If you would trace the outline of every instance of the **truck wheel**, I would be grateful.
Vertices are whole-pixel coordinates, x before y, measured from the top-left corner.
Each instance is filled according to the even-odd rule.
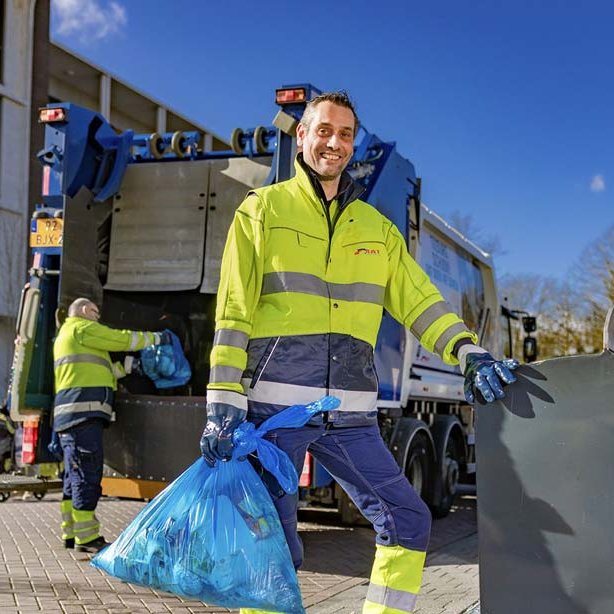
[[[37,491],[32,493],[36,500],[41,500],[45,497],[46,493],[45,491]]]
[[[350,498],[343,489],[337,486],[338,511],[341,517],[341,524],[350,526],[355,525],[370,526],[370,522],[364,517]]]
[[[9,492],[3,491],[5,492],[0,492],[0,503],[4,502],[9,499],[10,495],[10,492]]]
[[[455,499],[459,480],[461,460],[461,455],[458,444],[454,436],[451,433],[446,443],[445,454],[441,461],[442,465],[441,469],[442,475],[441,483],[440,487],[441,491],[438,503],[430,506],[432,514],[434,518],[442,518],[448,515],[451,509]]]
[[[415,434],[410,443],[405,470],[405,474],[415,491],[419,494],[421,498],[425,497],[430,479],[430,469],[431,469],[429,452],[430,444],[426,435],[422,431]]]

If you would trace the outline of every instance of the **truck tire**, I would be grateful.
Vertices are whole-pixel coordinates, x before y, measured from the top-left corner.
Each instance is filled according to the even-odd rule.
[[[336,484],[337,508],[341,518],[341,524],[348,526],[370,526],[371,523],[364,517],[350,498],[340,486]]]
[[[464,452],[462,442],[462,431],[452,423],[449,428],[445,426],[438,434],[436,428],[432,429],[438,455],[435,478],[433,482],[433,489],[429,497],[429,507],[434,518],[442,518],[448,515],[454,503],[456,497],[461,469],[464,463]]]
[[[426,433],[418,431],[412,438],[409,446],[405,468],[405,474],[413,488],[421,498],[425,499],[431,479],[431,456],[430,449],[431,445]]]

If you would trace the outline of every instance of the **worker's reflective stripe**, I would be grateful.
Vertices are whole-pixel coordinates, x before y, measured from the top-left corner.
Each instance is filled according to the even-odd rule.
[[[80,533],[91,528],[99,528],[99,521],[95,517],[89,520],[80,522],[74,522],[74,527],[75,531]]]
[[[312,274],[293,272],[272,272],[264,274],[261,295],[265,295],[283,292],[294,292],[314,295],[326,298],[349,301],[358,301],[383,305],[385,292],[385,288],[379,285],[361,282],[344,284],[327,282]]]
[[[245,333],[241,331],[232,329],[219,329],[215,331],[213,345],[223,345],[241,348],[242,349],[246,349],[249,341],[249,336]]]
[[[334,395],[339,398],[345,411],[373,411],[377,400],[377,391],[361,391],[329,389],[319,387],[305,386],[259,380],[254,388],[250,388],[251,380],[245,377],[242,382],[250,401],[254,402],[288,406],[296,404],[309,404],[328,394]]]
[[[430,306],[421,314],[416,319],[411,326],[411,332],[419,339],[423,336],[427,329],[439,318],[452,312],[447,302],[441,301]]]
[[[73,513],[75,540],[77,544],[84,544],[94,540],[99,536],[100,523],[96,517],[94,511],[80,510],[73,510]]]
[[[73,508],[71,499],[65,499],[60,502],[60,507],[62,514],[66,513],[70,514],[70,517],[72,521],[72,514]]]
[[[468,333],[469,331],[466,326],[463,322],[458,322],[446,330],[437,340],[434,345],[434,349],[437,354],[443,355],[446,347],[449,342],[456,336],[460,333],[466,332]]]
[[[90,529],[85,532],[79,532],[75,531],[75,540],[77,544],[82,545],[92,541],[99,536],[100,525],[98,523],[97,526]]]
[[[130,346],[128,351],[132,351],[136,350],[139,343],[139,336],[138,332],[132,331],[131,334],[131,341]]]
[[[73,517],[72,512],[73,514],[72,500],[66,499],[61,501],[60,506],[62,518],[61,526],[62,532],[62,539],[70,539],[74,537]]]
[[[389,608],[393,608],[401,612],[412,612],[417,600],[417,595],[408,592],[396,590],[386,587],[370,583],[366,597],[366,600],[375,604]]]
[[[239,383],[243,374],[243,370],[239,368],[221,365],[211,367],[210,374],[209,383],[213,384],[218,383]]]
[[[57,368],[62,365],[78,363],[88,363],[95,364],[106,367],[108,369],[112,372],[112,367],[107,360],[99,356],[88,354],[70,354],[62,357],[54,361],[54,368]]]
[[[426,553],[422,551],[408,549],[401,546],[382,546],[378,544],[372,569],[367,597],[363,609],[363,614],[395,614],[399,612],[411,612],[415,605],[417,593],[419,593]]]
[[[111,405],[98,401],[84,401],[80,402],[76,402],[59,405],[54,406],[54,418],[58,418],[60,416],[73,413],[94,412],[102,412],[109,415],[110,418],[113,414]]]
[[[247,411],[247,397],[237,392],[222,390],[207,390],[207,404],[226,404]]]

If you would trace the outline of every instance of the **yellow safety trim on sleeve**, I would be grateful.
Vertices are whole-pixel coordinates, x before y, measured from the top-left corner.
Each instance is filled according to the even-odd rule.
[[[217,366],[221,365],[234,367],[244,371],[247,364],[247,354],[245,350],[241,348],[225,345],[215,345],[212,349],[210,356],[210,362],[211,366]]]

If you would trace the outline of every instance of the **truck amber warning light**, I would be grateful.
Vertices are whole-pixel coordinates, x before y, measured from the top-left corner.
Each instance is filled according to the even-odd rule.
[[[39,110],[39,120],[41,123],[62,122],[66,120],[66,114],[65,109],[61,108],[44,108]]]
[[[306,92],[305,88],[291,88],[287,89],[280,89],[276,90],[276,104],[283,104],[298,103],[306,101]]]

